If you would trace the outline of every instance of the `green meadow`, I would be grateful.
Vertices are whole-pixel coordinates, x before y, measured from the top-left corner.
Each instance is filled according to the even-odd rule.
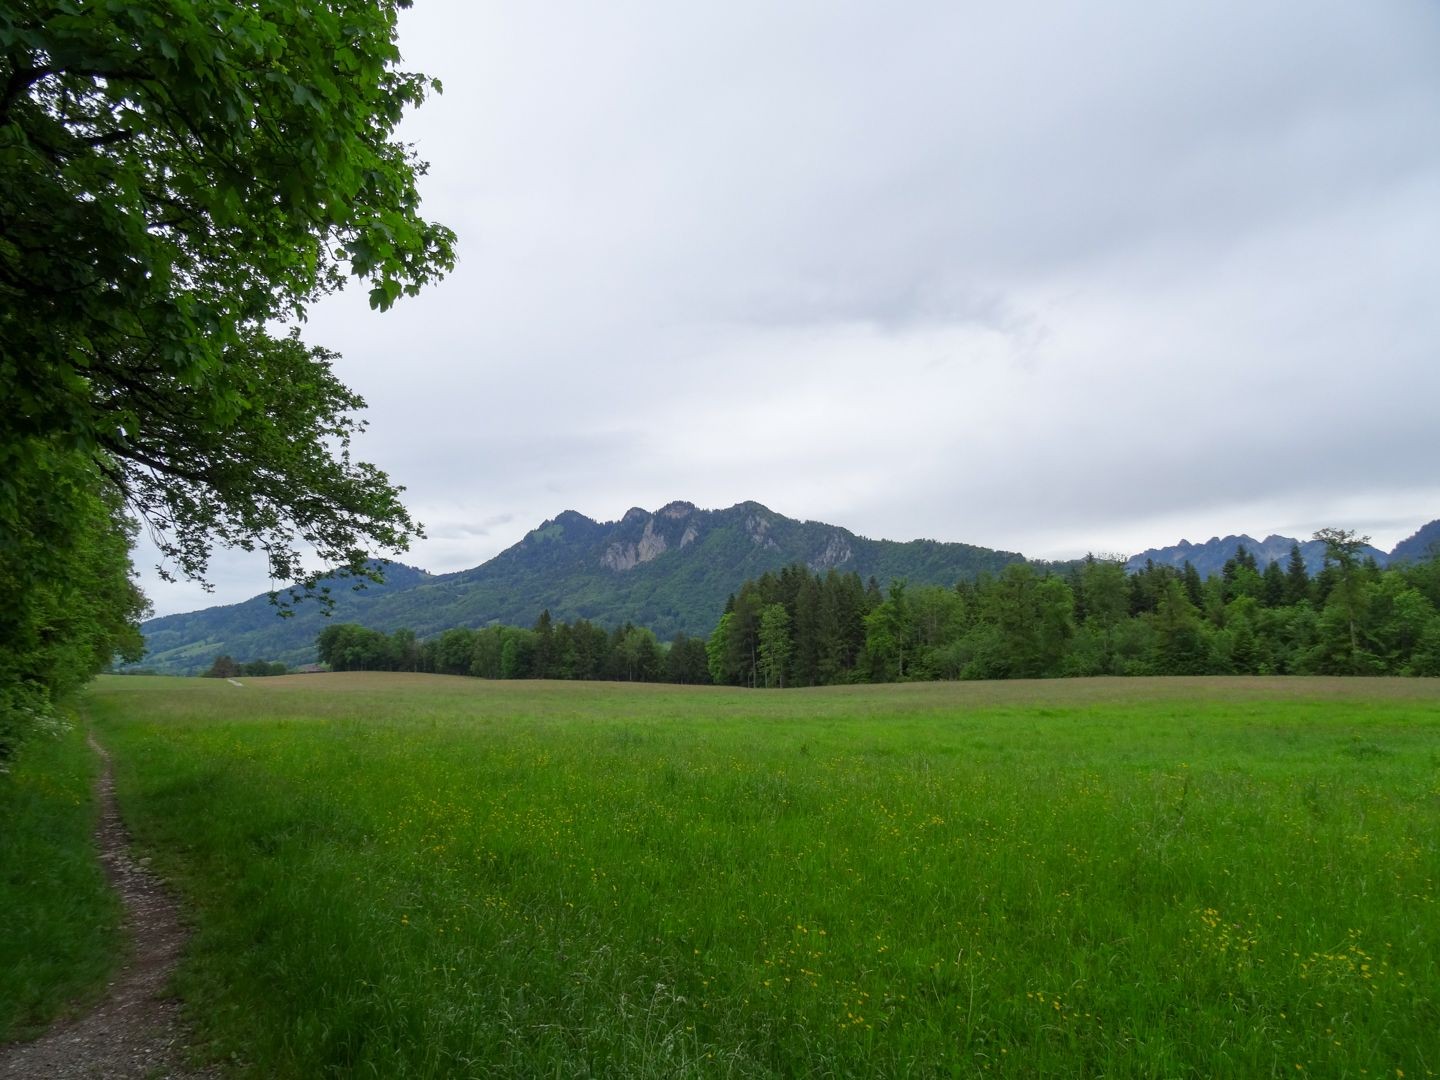
[[[84,1009],[99,996],[118,959],[119,904],[107,884],[95,854],[92,835],[97,811],[92,787],[100,766],[81,728],[73,726],[31,739],[18,761],[0,773],[0,1042],[43,1031],[46,1022],[69,1008]]]
[[[116,763],[121,806],[141,845],[182,893],[196,932],[177,984],[206,1054],[254,1076],[759,1076],[1426,1077],[1440,1070],[1440,685],[1427,680],[1189,679],[887,685],[786,692],[356,674],[241,680],[101,678],[83,707]]]

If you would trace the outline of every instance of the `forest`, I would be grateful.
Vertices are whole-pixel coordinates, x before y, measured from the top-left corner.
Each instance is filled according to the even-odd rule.
[[[779,686],[934,679],[988,679],[1110,675],[1284,674],[1440,675],[1440,563],[1435,559],[1385,570],[1354,555],[1361,540],[1341,530],[1322,530],[1329,556],[1324,570],[1311,578],[1296,547],[1285,566],[1273,561],[1262,569],[1242,545],[1220,573],[1204,580],[1189,563],[1180,569],[1152,564],[1129,575],[1120,562],[1090,558],[1063,572],[1042,572],[1023,562],[950,589],[894,583],[882,598],[873,581],[862,590],[854,579],[816,576],[797,566],[747,583],[735,594],[707,644],[713,680],[734,685]]]
[[[729,599],[708,640],[679,635],[667,647],[647,629],[627,624],[608,631],[585,620],[556,622],[544,611],[533,627],[455,628],[421,641],[408,629],[387,635],[352,623],[329,626],[317,638],[320,660],[335,670],[412,670],[495,678],[601,679],[716,684],[770,688],[916,680],[1036,678],[1109,675],[1311,674],[1440,676],[1440,558],[1383,568],[1357,555],[1365,539],[1334,528],[1315,534],[1327,544],[1326,566],[1312,577],[1296,546],[1285,565],[1271,561],[1263,569],[1242,545],[1219,573],[1205,580],[1189,563],[1180,569],[1151,563],[1131,574],[1118,561],[1090,558],[1061,571],[1017,563],[950,588],[893,581],[885,591],[876,580],[830,570],[822,576],[798,564],[748,580]]]
[[[545,610],[532,628],[494,625],[479,629],[454,628],[420,641],[412,630],[401,629],[388,634],[352,623],[329,625],[316,638],[319,660],[335,671],[389,670],[513,679],[536,678],[660,682],[691,684],[710,682],[704,640],[679,634],[667,645],[660,644],[652,631],[628,623],[608,631],[583,619],[570,623],[555,620]]]

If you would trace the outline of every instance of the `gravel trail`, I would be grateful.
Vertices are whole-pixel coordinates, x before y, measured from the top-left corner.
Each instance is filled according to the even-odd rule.
[[[125,910],[123,929],[128,944],[127,957],[109,985],[104,998],[88,1015],[59,1022],[36,1041],[0,1046],[0,1080],[91,1080],[211,1078],[220,1075],[213,1070],[195,1071],[185,1066],[186,1033],[179,1017],[179,1003],[167,994],[167,986],[188,935],[180,920],[177,899],[143,863],[132,856],[129,834],[118,814],[110,756],[91,736],[90,743],[102,759],[103,767],[97,786],[101,808],[95,839],[110,884],[119,893]]]

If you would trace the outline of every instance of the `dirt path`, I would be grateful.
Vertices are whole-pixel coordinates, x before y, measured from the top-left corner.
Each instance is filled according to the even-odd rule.
[[[119,892],[125,911],[123,930],[131,948],[100,1004],[86,1016],[59,1023],[35,1042],[0,1047],[0,1080],[162,1078],[214,1077],[217,1073],[184,1068],[185,1033],[179,1017],[178,1002],[165,993],[187,935],[180,921],[177,902],[162,882],[130,854],[130,837],[117,812],[110,756],[91,736],[91,745],[102,758],[103,768],[98,784],[101,812],[95,835],[109,882]]]

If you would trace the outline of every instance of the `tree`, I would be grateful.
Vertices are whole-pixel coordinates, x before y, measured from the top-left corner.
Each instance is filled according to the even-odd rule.
[[[818,577],[812,574],[804,567],[797,567],[801,575],[795,598],[793,626],[794,654],[792,663],[795,684],[813,686],[820,682],[820,642],[822,595],[822,586]]]
[[[542,611],[533,628],[535,635],[534,678],[555,678],[558,674],[558,658],[552,617],[548,608]]]
[[[842,574],[833,569],[828,570],[822,584],[817,622],[817,673],[820,683],[831,683],[841,680],[849,673],[865,643],[866,590],[857,573]]]
[[[1086,614],[1085,624],[1092,633],[1099,647],[1098,664],[1090,674],[1117,674],[1116,654],[1116,641],[1120,626],[1127,616],[1127,585],[1124,564],[1117,560],[1088,560],[1079,573]]]
[[[735,681],[730,661],[732,650],[730,641],[731,631],[734,620],[733,612],[727,610],[721,617],[716,627],[706,640],[707,669],[712,682],[719,685],[730,684]]]
[[[205,673],[206,677],[217,678],[236,678],[242,674],[242,667],[229,654],[223,654],[216,657],[211,666]]]
[[[240,674],[249,677],[267,677],[285,675],[287,671],[286,665],[280,662],[270,662],[262,660],[253,660],[240,665]]]
[[[1285,605],[1293,605],[1310,597],[1310,579],[1306,565],[1298,543],[1292,543],[1285,574],[1286,586],[1284,599]]]
[[[502,658],[505,635],[504,628],[498,625],[482,628],[476,632],[468,674],[479,678],[497,679],[502,677]]]
[[[999,576],[982,589],[982,611],[985,621],[997,632],[993,642],[999,652],[992,655],[992,671],[1005,677],[1029,677],[1040,673],[1040,634],[1041,612],[1037,589],[1040,579],[1028,563],[1014,563],[1005,567]]]
[[[420,664],[420,649],[415,632],[408,628],[401,628],[392,632],[389,638],[389,652],[396,671],[418,671]]]
[[[1227,606],[1224,619],[1225,629],[1216,635],[1218,642],[1212,642],[1213,668],[1215,673],[1258,674],[1266,662],[1256,630],[1262,608],[1261,602],[1254,597],[1240,596]],[[1279,565],[1271,561],[1270,567]]]
[[[915,634],[915,657],[911,665],[911,675],[923,674],[927,677],[957,677],[961,666],[953,647],[963,635],[965,628],[965,601],[958,591],[935,586],[922,586],[908,591],[910,618]]]
[[[1064,654],[1075,631],[1074,616],[1074,595],[1065,579],[1052,575],[1048,575],[1039,582],[1036,591],[1038,622],[1037,640],[1038,646],[1036,675],[1059,675]]]
[[[1258,598],[1262,595],[1264,584],[1253,555],[1242,544],[1237,546],[1234,556],[1225,562],[1222,570],[1223,592],[1222,602],[1228,602],[1239,597],[1246,596]]]
[[[1204,586],[1203,581],[1198,571],[1187,559],[1182,570],[1183,583],[1186,595],[1191,604],[1197,608],[1204,608]],[[1157,593],[1157,608],[1159,596]]]
[[[706,642],[703,638],[691,638],[680,632],[673,640],[665,658],[665,680],[673,683],[684,684],[704,684],[710,681],[708,669]]]
[[[438,674],[465,675],[471,672],[475,650],[475,631],[465,628],[454,628],[443,631],[436,639],[434,669]]]
[[[766,606],[761,612],[759,632],[759,643],[760,667],[763,673],[765,686],[782,688],[785,684],[785,675],[792,648],[790,631],[791,619],[783,604],[773,603]]]
[[[1198,614],[1179,580],[1172,578],[1161,595],[1153,620],[1155,665],[1157,673],[1174,675],[1203,674],[1206,666],[1207,649]]]
[[[1364,598],[1359,566],[1359,556],[1371,539],[1367,536],[1360,536],[1353,531],[1336,528],[1324,528],[1315,532],[1312,538],[1325,544],[1327,567],[1335,566],[1339,584],[1331,591],[1331,600],[1337,602],[1344,618],[1349,640],[1350,672],[1357,673],[1361,671],[1359,633],[1358,627]]]
[[[533,631],[505,626],[502,641],[500,663],[500,676],[505,679],[525,679],[532,677],[535,646],[535,636]]]
[[[317,636],[317,655],[320,662],[329,665],[333,671],[367,671],[392,669],[394,665],[390,639],[379,631],[351,623],[327,625]]]
[[[571,676],[578,679],[598,679],[602,677],[605,653],[608,642],[607,636],[604,630],[583,619],[577,621],[572,628],[572,636],[574,651],[574,659]]]
[[[615,678],[627,681],[654,681],[658,676],[661,665],[661,658],[655,635],[647,628],[636,627],[628,622],[623,627],[617,628],[612,636],[611,645],[613,667],[612,673]]]
[[[395,19],[407,0],[295,5],[281,0],[24,1],[7,5],[0,27],[0,380],[6,395],[0,426],[0,555],[7,567],[0,607],[73,570],[69,548],[44,544],[45,523],[25,494],[56,468],[87,483],[92,498],[111,488],[147,523],[174,570],[202,580],[214,543],[265,551],[273,578],[311,589],[322,570],[306,573],[302,557],[371,577],[371,550],[402,551],[417,531],[386,474],[349,456],[363,402],[331,374],[333,355],[273,326],[303,317],[309,305],[353,276],[369,283],[372,306],[384,309],[453,266],[453,234],[420,217],[416,180],[425,167],[393,133],[403,114],[439,85],[399,69]],[[15,554],[29,546],[36,556],[23,564]]]
[[[907,592],[907,583],[903,579],[891,582],[889,595],[876,605],[865,617],[866,634],[865,647],[871,658],[872,666],[872,677],[879,681],[891,681],[905,678],[907,674],[906,664],[915,632],[910,613]]]
[[[759,674],[758,648],[761,613],[764,606],[763,591],[766,579],[763,575],[758,581],[745,583],[735,597],[730,613],[732,617],[726,626],[722,641],[726,645],[725,666],[729,674],[725,681],[754,687],[758,684]]]
[[[298,6],[281,1],[77,4],[37,1],[10,6],[0,37],[0,381],[11,390],[0,449],[0,474],[27,469],[38,444],[53,443],[91,459],[154,529],[181,573],[202,576],[214,542],[264,549],[276,578],[302,581],[301,548],[313,548],[323,562],[363,573],[367,548],[401,549],[415,530],[385,474],[348,456],[360,402],[328,370],[333,355],[268,327],[296,316],[351,274],[370,282],[372,305],[385,308],[453,265],[452,233],[419,217],[416,178],[424,166],[392,134],[405,109],[422,101],[434,81],[397,70],[396,15],[404,0]],[[23,529],[13,501],[0,494],[0,525]]]
[[[1270,608],[1278,607],[1284,604],[1287,587],[1286,575],[1277,561],[1271,560],[1267,565],[1262,577],[1263,581],[1261,599],[1265,607]]]

